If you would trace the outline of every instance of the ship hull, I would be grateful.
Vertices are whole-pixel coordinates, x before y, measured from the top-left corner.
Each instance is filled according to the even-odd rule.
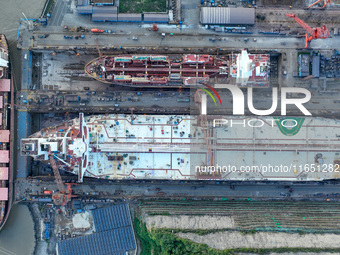
[[[193,54],[179,55],[130,55],[102,56],[91,61],[85,66],[85,72],[91,77],[99,81],[107,84],[134,87],[141,87],[145,88],[152,87],[164,87],[168,88],[189,87],[187,88],[198,86],[205,83],[210,84],[222,83],[223,84],[232,84],[244,87],[269,87],[270,56],[267,54],[249,54],[246,50],[242,50],[240,54],[218,55],[210,55],[206,54],[198,55]]]
[[[340,122],[335,120],[315,118],[287,118],[283,119],[274,117],[258,118],[225,116],[222,121],[223,125],[212,128],[210,132],[213,139],[208,142],[210,138],[204,136],[204,128],[196,117],[180,115],[132,115],[96,115],[75,119],[69,124],[65,123],[45,129],[21,141],[22,155],[31,156],[36,160],[48,163],[48,150],[52,147],[60,170],[66,171],[78,175],[79,183],[86,177],[108,179],[203,180],[230,180],[241,181],[248,180],[263,181],[267,180],[278,181],[319,181],[340,178],[340,157],[338,151],[340,142],[337,136],[340,131]],[[285,127],[285,123],[296,123],[296,128]],[[248,123],[243,126],[239,123]]]
[[[13,180],[11,156],[12,154],[12,147],[11,143],[12,139],[13,115],[13,109],[9,110],[7,106],[10,103],[9,100],[13,100],[12,89],[12,78],[10,72],[10,65],[9,50],[7,41],[5,35],[0,35],[0,82],[2,86],[2,91],[0,91],[1,104],[0,111],[0,115],[1,127],[0,131],[2,140],[0,142],[1,146],[0,151],[1,155],[0,160],[0,186],[1,192],[0,207],[0,230],[2,229],[6,222],[8,218],[12,203],[13,195]],[[7,120],[10,118],[10,121]]]

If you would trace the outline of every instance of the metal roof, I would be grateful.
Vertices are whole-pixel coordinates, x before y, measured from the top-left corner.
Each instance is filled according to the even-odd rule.
[[[78,237],[65,240],[58,242],[58,254],[61,255],[109,255],[123,255],[128,251],[134,250],[136,246],[134,239],[133,231],[131,227],[124,227],[126,228],[121,228],[98,233],[95,233],[91,235]]]
[[[0,79],[0,92],[9,92],[10,90],[10,79]]]
[[[88,5],[86,6],[78,6],[77,8],[77,12],[80,14],[92,14],[93,10],[93,6],[92,5]]]
[[[203,24],[241,24],[254,25],[255,19],[255,9],[253,8],[239,8],[217,7],[202,7],[201,9],[201,13],[200,22]]]
[[[9,151],[7,150],[0,150],[0,163],[9,163]]]
[[[96,14],[92,14],[92,21],[117,21],[117,14],[110,14],[102,13],[98,13]]]
[[[98,4],[111,4],[112,5],[113,4],[113,0],[93,0],[93,3]]]
[[[10,134],[9,130],[0,130],[0,142],[8,143],[9,141],[9,136]]]
[[[97,14],[101,13],[106,14],[117,14],[117,7],[113,6],[94,6],[93,9],[93,14]]]
[[[312,59],[312,75],[315,77],[319,77],[320,75],[320,55],[316,56],[313,56]]]
[[[61,255],[105,255],[109,254],[116,255],[125,255],[127,251],[136,250],[136,245],[129,209],[127,204],[118,204],[113,206],[97,209],[92,211],[96,233],[90,235],[64,240],[58,242],[58,254]]]
[[[125,22],[123,21],[134,22],[141,22],[142,20],[141,14],[118,14],[118,21]]]
[[[4,187],[0,188],[0,201],[7,201],[8,199],[8,188],[7,188]]]
[[[0,180],[8,180],[8,167],[0,167]]]
[[[99,232],[122,227],[131,226],[130,214],[128,209],[127,204],[117,204],[117,205],[94,210],[92,212],[93,217],[96,231]]]
[[[164,23],[168,22],[169,18],[169,15],[167,14],[144,14],[144,22],[166,22]]]
[[[91,4],[90,3],[90,1],[88,0],[78,0],[77,2],[77,6],[83,6]]]

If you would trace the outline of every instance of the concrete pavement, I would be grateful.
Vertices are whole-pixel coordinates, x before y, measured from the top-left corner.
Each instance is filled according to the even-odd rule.
[[[194,182],[174,181],[137,181],[133,180],[117,182],[112,181],[110,182],[103,180],[92,180],[86,179],[84,183],[73,186],[74,193],[82,197],[95,198],[116,198],[123,197],[132,199],[136,198],[157,197],[157,192],[162,192],[166,193],[161,197],[195,197],[218,198],[224,197],[231,198],[240,198],[269,199],[292,199],[324,200],[330,198],[334,200],[340,200],[340,189],[338,183],[333,183],[329,182],[323,183],[314,182],[304,183],[260,183],[238,182],[230,182],[198,181]],[[36,177],[33,179],[18,179],[16,185],[16,200],[19,201],[24,197],[29,200],[31,194],[42,197],[44,188],[51,190],[57,190],[57,186],[52,177]],[[121,195],[116,194],[121,189]],[[230,189],[232,184],[235,189]],[[288,192],[291,187],[293,192]],[[45,181],[48,179],[52,181]]]

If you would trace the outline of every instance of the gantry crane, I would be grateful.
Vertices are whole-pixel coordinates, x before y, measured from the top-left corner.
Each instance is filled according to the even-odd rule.
[[[315,2],[306,8],[309,8],[317,4],[322,1],[324,1],[324,4],[322,8],[324,8],[328,5],[326,4],[331,4],[331,0],[319,0]]]
[[[325,25],[322,27],[312,28],[303,21],[297,17],[296,16],[295,14],[288,14],[287,12],[286,16],[287,16],[294,19],[298,24],[304,28],[307,32],[305,35],[306,41],[305,48],[308,48],[308,43],[314,39],[324,39],[328,38],[329,34],[329,31]],[[310,36],[307,35],[309,34]]]
[[[66,183],[66,189],[64,185],[60,174],[53,154],[50,148],[49,153],[49,159],[56,181],[59,191],[58,193],[53,194],[52,198],[55,204],[64,206],[65,205],[69,202],[72,197],[77,197],[74,195],[72,195],[72,190],[71,186],[74,185],[70,183]]]

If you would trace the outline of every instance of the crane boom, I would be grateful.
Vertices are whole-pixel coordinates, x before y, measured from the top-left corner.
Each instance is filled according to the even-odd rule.
[[[313,32],[313,28],[310,27],[310,26],[300,19],[294,14],[288,14],[287,12],[286,16],[287,16],[294,19],[297,23],[301,25],[309,34],[312,34]]]
[[[98,42],[98,40],[99,39],[95,38],[96,45],[98,52],[100,58],[102,56],[101,53]]]
[[[331,0],[324,0],[324,4],[322,8],[324,8],[328,5],[326,4],[331,4]],[[317,4],[323,0],[319,0],[315,2],[306,8],[309,8]]]
[[[49,156],[50,163],[53,170],[54,175],[57,183],[58,188],[60,192],[65,192],[66,190],[64,185],[62,181],[61,175],[60,174],[55,160],[52,153],[50,153]]]
[[[300,19],[294,14],[288,14],[287,12],[286,16],[287,16],[294,19],[297,23],[301,25],[307,32],[305,35],[306,40],[305,38],[306,45],[305,43],[305,48],[308,48],[308,43],[314,39],[320,39],[318,38],[324,39],[328,38],[329,34],[329,30],[327,29],[326,25],[322,26],[323,27],[312,28]],[[309,37],[308,35],[309,33]]]

